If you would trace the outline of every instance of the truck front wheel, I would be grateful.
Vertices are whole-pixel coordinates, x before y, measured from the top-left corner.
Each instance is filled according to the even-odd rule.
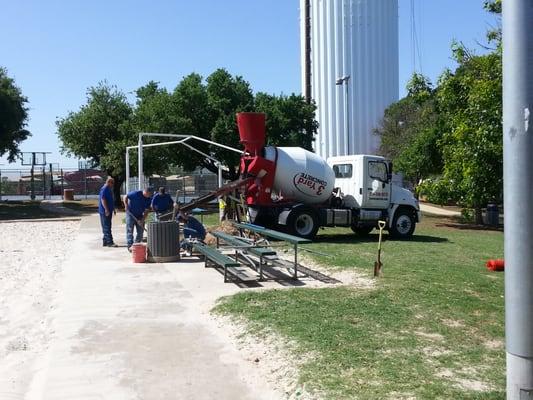
[[[287,227],[290,234],[304,238],[309,239],[313,239],[317,232],[319,227],[318,220],[314,211],[304,208],[293,210],[290,214],[287,223]]]
[[[402,207],[396,211],[394,217],[393,222],[389,230],[390,235],[395,238],[400,239],[405,239],[411,237],[414,232],[415,228],[416,221],[414,211],[408,208]]]

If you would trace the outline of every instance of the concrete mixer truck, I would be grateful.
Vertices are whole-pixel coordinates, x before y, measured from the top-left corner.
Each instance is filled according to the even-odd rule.
[[[240,162],[241,178],[246,179],[245,196],[249,214],[250,222],[306,238],[313,238],[320,227],[349,227],[358,235],[368,234],[381,219],[387,222],[386,227],[391,235],[397,238],[408,238],[414,233],[416,223],[421,220],[419,204],[411,192],[392,183],[392,163],[383,157],[371,155],[354,155],[335,157],[324,160],[317,155],[302,148],[267,146],[265,134],[265,115],[260,113],[238,113],[237,118],[240,140],[245,149]]]

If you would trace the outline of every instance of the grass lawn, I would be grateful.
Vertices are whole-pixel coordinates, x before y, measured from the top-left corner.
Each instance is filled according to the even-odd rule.
[[[488,258],[501,258],[503,254],[503,232],[465,229],[449,220],[426,217],[410,241],[384,241],[382,257],[384,275],[375,281],[375,288],[365,289],[350,286],[313,289],[274,290],[257,292],[247,291],[221,300],[214,311],[245,319],[249,324],[250,331],[259,335],[273,331],[296,343],[295,354],[313,354],[300,369],[300,380],[308,389],[321,391],[329,399],[505,399],[505,377],[503,273],[487,272],[484,264]],[[309,248],[331,254],[329,258],[313,255],[313,260],[332,269],[356,270],[370,277],[376,256],[377,234],[359,240],[347,229],[324,229]]]
[[[0,202],[0,220],[34,219],[45,218],[56,218],[61,216],[44,210],[40,208],[39,201],[23,201],[19,202]]]
[[[78,211],[84,214],[86,213],[89,214],[93,213],[98,212],[98,199],[84,199],[86,200],[72,201],[63,201],[63,205],[68,208]]]

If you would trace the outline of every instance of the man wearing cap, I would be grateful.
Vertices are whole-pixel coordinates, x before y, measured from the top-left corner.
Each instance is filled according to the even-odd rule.
[[[205,240],[206,234],[206,230],[202,223],[195,218],[189,215],[180,212],[176,218],[178,222],[184,224],[184,228],[183,231],[185,239],[181,242],[180,247],[190,254],[192,251],[192,241],[196,240],[202,242]]]
[[[144,221],[150,209],[151,199],[153,192],[153,188],[149,187],[141,191],[141,190],[129,192],[124,198],[124,203],[126,214],[126,227],[127,247],[129,251],[134,242],[133,237],[133,231],[135,226],[136,232],[135,243],[139,243],[142,241],[144,229]]]
[[[172,197],[166,192],[164,187],[160,187],[158,191],[154,196],[151,203],[152,210],[156,212],[156,219],[159,220],[161,215],[167,214],[172,211],[172,208],[174,204]],[[166,218],[167,220],[170,218]]]
[[[117,247],[113,240],[112,233],[112,215],[117,212],[114,209],[114,203],[113,192],[114,180],[112,177],[108,177],[105,183],[100,190],[99,195],[99,211],[100,219],[103,235],[103,247]]]

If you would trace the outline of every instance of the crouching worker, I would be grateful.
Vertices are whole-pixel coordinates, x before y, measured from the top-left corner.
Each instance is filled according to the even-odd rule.
[[[153,188],[147,188],[143,190],[133,191],[127,194],[124,198],[124,203],[126,214],[126,227],[127,245],[128,251],[131,251],[131,247],[134,243],[133,234],[134,227],[136,231],[135,243],[141,243],[143,236],[145,219],[150,210],[151,199],[153,192]]]
[[[204,226],[196,218],[180,213],[177,217],[178,222],[183,223],[184,227],[183,234],[184,232],[184,239],[179,246],[188,253],[191,254],[192,252],[192,245],[195,241],[204,242],[206,235],[206,231]]]
[[[158,191],[154,196],[151,203],[152,210],[156,213],[156,221],[162,221],[171,219],[172,215],[172,211],[174,203],[172,197],[166,192],[164,187],[160,187]],[[168,215],[164,217],[160,217],[166,214]]]

